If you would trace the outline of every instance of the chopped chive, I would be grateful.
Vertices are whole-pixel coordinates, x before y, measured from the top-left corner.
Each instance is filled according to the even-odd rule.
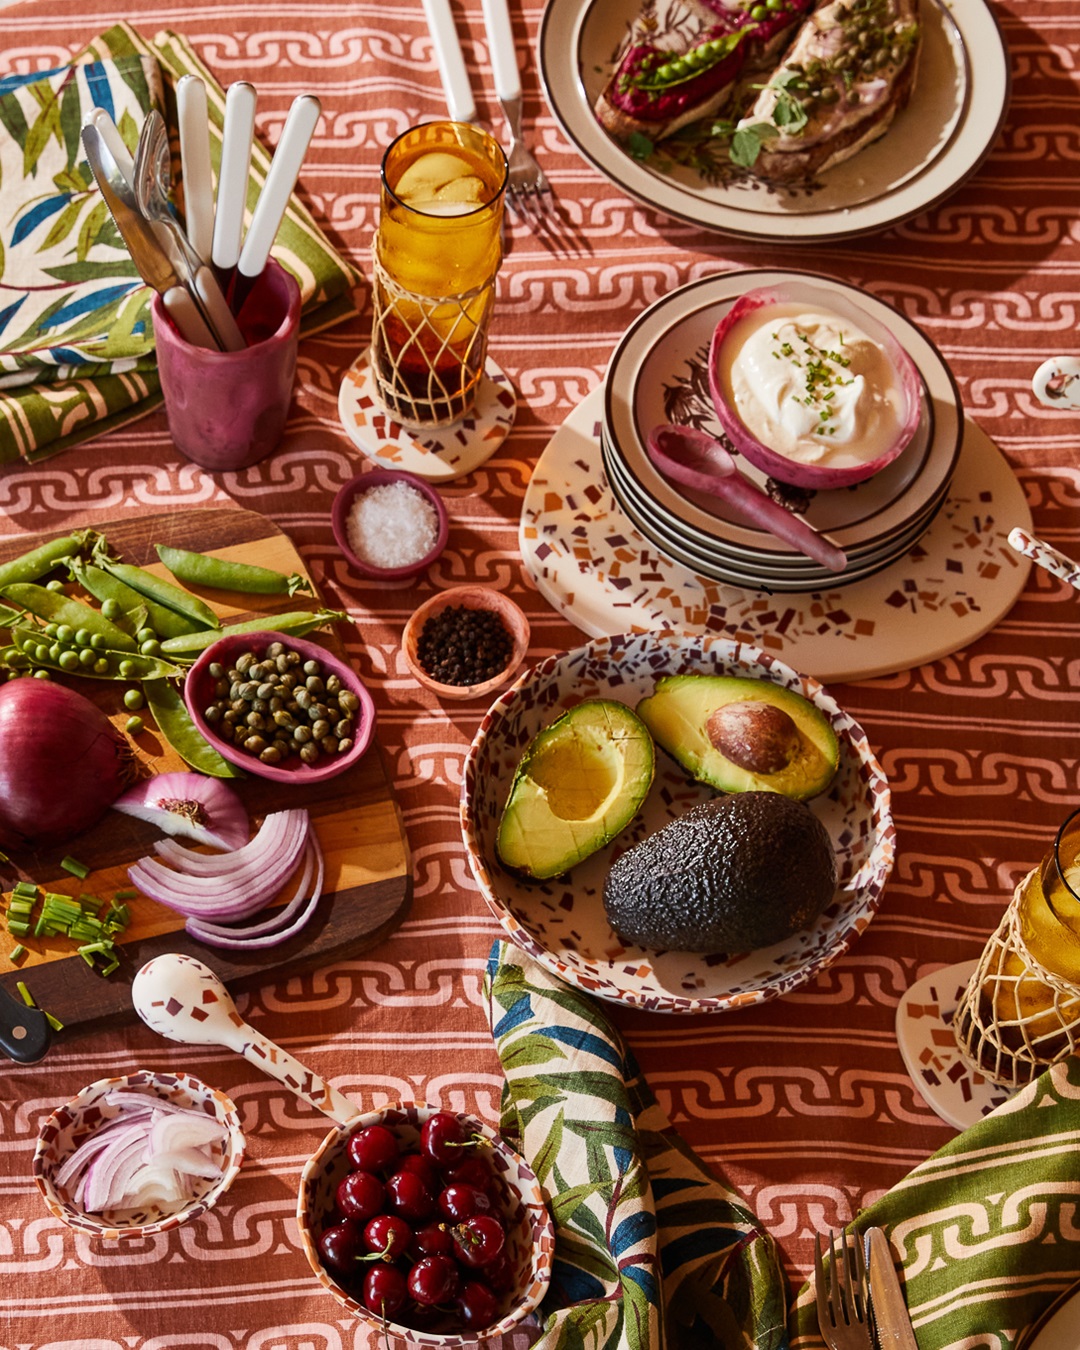
[[[28,1007],[35,1007],[37,1006],[28,988],[24,982],[18,980],[16,987],[24,1003]]]
[[[133,889],[121,890],[116,892],[114,897],[117,902],[122,902],[135,899],[138,895],[138,891]]]
[[[91,869],[85,864],[69,855],[63,858],[60,865],[64,869],[80,879],[85,879],[89,874]]]
[[[11,935],[19,937],[28,935],[30,931],[30,924],[24,920],[16,918],[8,920],[7,927],[8,931]]]
[[[32,911],[34,907],[34,902],[21,898],[15,898],[13,897],[9,905],[9,914],[24,915],[29,915]]]
[[[64,1029],[64,1024],[56,1017],[47,1011],[45,1011],[45,1016],[51,1027],[55,1031],[60,1031]]]
[[[27,949],[21,944],[16,944],[9,954],[8,959],[13,963],[20,961],[26,954]]]
[[[34,899],[38,897],[38,887],[32,883],[19,881],[14,887],[12,892],[13,896],[19,896]]]

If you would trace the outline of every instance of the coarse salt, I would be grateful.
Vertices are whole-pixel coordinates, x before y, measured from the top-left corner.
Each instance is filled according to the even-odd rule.
[[[398,481],[372,487],[354,497],[347,520],[347,536],[351,549],[361,561],[373,567],[391,569],[408,566],[420,560],[434,549],[438,535],[438,516],[432,503],[418,490],[406,482]]]

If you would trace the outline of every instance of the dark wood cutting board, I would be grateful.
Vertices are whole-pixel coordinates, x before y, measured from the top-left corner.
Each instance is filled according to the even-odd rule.
[[[372,747],[347,773],[313,786],[293,787],[250,776],[228,780],[245,803],[254,824],[270,811],[304,806],[311,814],[326,861],[325,890],[314,917],[297,936],[277,946],[244,954],[205,946],[185,934],[182,916],[143,897],[129,903],[134,919],[122,937],[121,967],[106,978],[89,968],[66,937],[17,939],[0,930],[0,983],[18,999],[17,982],[23,981],[37,1004],[64,1023],[63,1036],[133,1015],[130,982],[146,960],[167,951],[185,952],[205,961],[233,989],[260,983],[355,955],[380,941],[402,921],[412,896],[412,870],[407,840],[379,748],[377,727]],[[167,544],[306,576],[302,561],[286,535],[258,513],[228,509],[188,510],[136,518],[101,527],[115,555],[167,577],[152,545]],[[6,892],[18,876],[67,896],[89,893],[106,901],[130,886],[126,867],[151,851],[160,831],[131,817],[110,810],[97,826],[60,847],[13,859],[2,884]],[[192,588],[227,622],[319,606],[319,600],[308,596],[253,596]],[[164,773],[187,767],[158,734],[150,714],[142,712],[147,729],[132,742],[149,772]],[[94,701],[121,727],[130,715],[121,702],[129,682],[62,678]],[[0,542],[0,563],[19,555],[63,531]],[[92,869],[86,880],[78,880],[59,865],[70,854]],[[329,629],[308,635],[341,654],[340,639]],[[8,956],[19,940],[28,952],[15,966]]]

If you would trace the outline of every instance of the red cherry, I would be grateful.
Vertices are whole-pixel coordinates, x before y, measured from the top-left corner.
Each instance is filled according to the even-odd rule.
[[[447,1112],[437,1112],[426,1120],[421,1128],[420,1137],[422,1149],[431,1160],[440,1165],[447,1165],[462,1157],[462,1149],[469,1145],[464,1127],[454,1114]]]
[[[364,1279],[362,1295],[364,1305],[371,1311],[386,1319],[394,1315],[405,1303],[408,1291],[405,1276],[397,1268],[382,1262],[377,1262],[369,1269]]]
[[[357,1260],[363,1256],[364,1249],[360,1231],[354,1223],[347,1219],[324,1230],[317,1240],[317,1247],[323,1264],[336,1273],[355,1273]]]
[[[376,1172],[391,1165],[398,1156],[399,1148],[397,1137],[389,1127],[376,1124],[364,1128],[350,1137],[348,1144],[348,1155],[354,1167],[365,1171]]]
[[[477,1214],[490,1212],[492,1208],[491,1199],[484,1191],[476,1187],[462,1183],[452,1183],[441,1191],[438,1197],[438,1206],[444,1216],[451,1222],[460,1222]]]
[[[439,1170],[431,1159],[420,1153],[410,1153],[401,1157],[397,1170],[412,1172],[420,1176],[429,1191],[433,1194],[437,1193],[442,1183]]]
[[[395,1215],[381,1214],[370,1219],[363,1229],[363,1240],[369,1252],[379,1254],[383,1259],[392,1261],[406,1251],[412,1238],[412,1231],[408,1223],[402,1218]]]
[[[398,1171],[387,1180],[385,1191],[394,1212],[413,1222],[424,1221],[436,1211],[436,1200],[418,1173],[407,1171]]]
[[[455,1295],[459,1280],[457,1268],[452,1259],[446,1256],[435,1255],[423,1258],[414,1265],[408,1276],[408,1290],[413,1299],[421,1305],[428,1306],[449,1302]]]
[[[487,1192],[497,1181],[486,1158],[476,1152],[466,1156],[450,1168],[446,1174],[447,1181],[458,1182],[474,1186]]]
[[[457,1307],[462,1321],[467,1328],[479,1330],[492,1326],[497,1319],[499,1310],[499,1302],[495,1294],[486,1284],[473,1280],[465,1285],[458,1296]]]
[[[484,1266],[483,1271],[484,1279],[493,1290],[498,1293],[510,1293],[517,1287],[517,1277],[511,1262],[509,1250],[505,1245],[502,1252],[491,1262]]]
[[[346,1217],[365,1222],[383,1210],[385,1203],[385,1189],[380,1179],[371,1172],[357,1171],[346,1176],[337,1187],[336,1200],[338,1208]]]
[[[448,1230],[442,1224],[432,1223],[415,1230],[409,1252],[417,1256],[442,1255],[452,1255],[454,1247],[453,1240]]]
[[[458,1259],[469,1267],[482,1267],[495,1260],[503,1249],[505,1242],[505,1231],[501,1223],[491,1214],[477,1214],[463,1222],[452,1230]]]

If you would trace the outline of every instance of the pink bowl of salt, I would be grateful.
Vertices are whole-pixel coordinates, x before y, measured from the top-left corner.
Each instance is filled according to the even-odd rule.
[[[332,509],[332,526],[335,539],[351,567],[360,575],[368,579],[395,580],[411,577],[426,569],[444,550],[448,536],[448,516],[440,494],[424,479],[404,471],[375,469],[358,475],[337,492]]]

